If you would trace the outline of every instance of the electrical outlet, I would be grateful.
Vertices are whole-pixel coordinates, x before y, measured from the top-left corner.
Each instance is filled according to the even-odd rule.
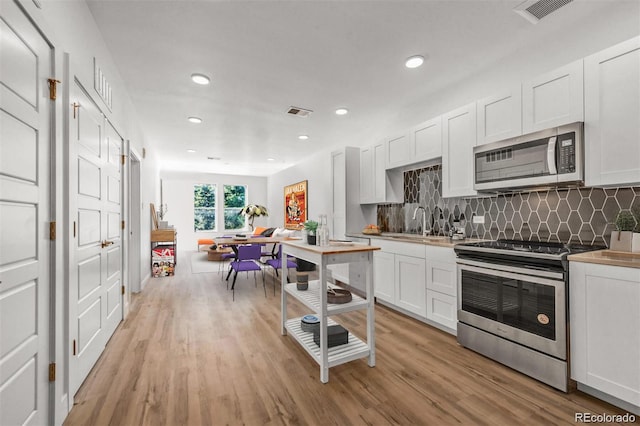
[[[485,215],[474,215],[473,218],[473,224],[483,224],[485,223],[484,216]]]

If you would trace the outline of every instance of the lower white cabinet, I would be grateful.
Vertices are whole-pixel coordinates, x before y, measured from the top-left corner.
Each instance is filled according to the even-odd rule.
[[[455,254],[452,248],[426,246],[426,291],[427,319],[455,332],[457,324],[457,276],[455,258]]]
[[[400,307],[406,310],[422,317],[426,317],[425,293],[425,261],[424,257],[420,258],[395,254],[395,274],[396,296],[396,304]]]
[[[377,251],[373,253],[374,265],[374,294],[376,298],[391,303],[395,303],[395,273],[394,254],[381,251]]]
[[[634,406],[640,412],[640,269],[576,262],[571,261],[570,266],[570,281],[571,367],[571,378],[591,388],[609,395]]]

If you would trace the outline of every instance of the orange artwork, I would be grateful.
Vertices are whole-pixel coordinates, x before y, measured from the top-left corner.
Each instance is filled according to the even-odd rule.
[[[284,192],[285,214],[285,228],[299,230],[303,228],[302,224],[307,220],[308,209],[307,186],[307,180],[295,184],[286,186],[285,185]]]

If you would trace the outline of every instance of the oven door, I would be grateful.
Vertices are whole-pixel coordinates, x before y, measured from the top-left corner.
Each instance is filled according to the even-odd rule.
[[[567,360],[566,327],[566,286],[564,280],[546,278],[515,272],[522,269],[500,265],[476,263],[472,265],[458,260],[458,321],[563,360]]]

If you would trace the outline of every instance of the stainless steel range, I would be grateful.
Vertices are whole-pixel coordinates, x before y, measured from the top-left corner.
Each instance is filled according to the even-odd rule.
[[[498,240],[456,245],[458,282],[458,316],[457,337],[460,344],[563,391],[568,392],[568,264],[566,257],[570,254],[600,249],[604,247],[554,243],[528,242],[509,240]]]

